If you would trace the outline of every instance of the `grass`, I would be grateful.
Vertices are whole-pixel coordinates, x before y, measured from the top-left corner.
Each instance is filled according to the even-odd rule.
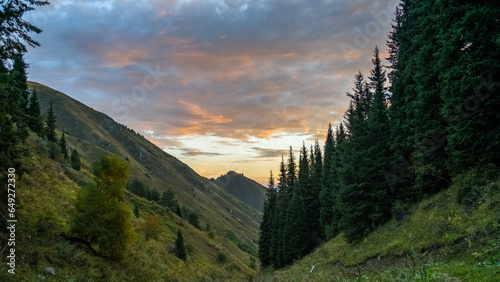
[[[462,182],[458,181],[449,188],[413,206],[408,217],[399,221],[394,219],[376,230],[356,244],[348,244],[341,234],[318,248],[311,254],[297,261],[292,266],[273,272],[267,269],[257,277],[256,281],[500,281],[500,188],[500,181],[486,183],[480,190],[473,205],[458,204],[457,197],[464,188]]]
[[[256,274],[255,270],[251,268],[251,255],[241,251],[235,243],[228,239],[211,223],[213,236],[195,228],[182,218],[155,203],[136,196],[128,192],[126,196],[131,208],[136,204],[140,210],[140,217],[132,219],[137,238],[135,244],[131,246],[127,258],[121,263],[94,256],[86,247],[76,244],[71,244],[56,234],[69,231],[70,214],[76,194],[80,187],[80,183],[91,181],[92,176],[87,166],[80,172],[67,168],[63,160],[53,160],[46,157],[42,139],[31,134],[26,145],[30,152],[22,161],[29,169],[17,183],[17,207],[18,227],[16,231],[16,276],[8,275],[6,263],[0,265],[0,281],[36,281],[39,274],[49,281],[175,281],[182,280],[186,281],[243,279]],[[178,229],[182,230],[188,251],[188,257],[186,262],[177,258],[172,251]],[[153,217],[158,220],[158,228],[154,230],[155,235],[147,240],[145,232],[148,217]],[[56,277],[44,271],[48,267],[53,267],[56,271]],[[219,263],[219,253],[227,254],[224,264]],[[224,226],[224,231],[231,227]]]

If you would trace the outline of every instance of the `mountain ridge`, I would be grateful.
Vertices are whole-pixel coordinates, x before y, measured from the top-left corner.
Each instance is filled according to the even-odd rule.
[[[169,189],[174,191],[175,197],[181,206],[199,215],[200,227],[194,228],[184,219],[176,215],[174,211],[167,212],[154,202],[137,196],[127,190],[127,197],[131,204],[140,206],[148,216],[158,216],[163,220],[160,241],[170,244],[178,229],[182,229],[186,241],[192,246],[188,260],[197,271],[178,271],[173,273],[180,279],[199,279],[203,277],[248,277],[254,275],[257,268],[256,260],[258,231],[261,218],[260,212],[244,204],[213,182],[197,173],[188,166],[155,145],[136,132],[116,122],[110,117],[87,106],[63,93],[36,82],[27,82],[30,89],[36,88],[42,112],[46,112],[52,100],[59,137],[64,130],[66,141],[70,147],[79,151],[82,163],[82,173],[90,175],[93,163],[105,155],[116,154],[130,163],[130,179],[135,178],[143,182],[151,189],[160,193]],[[32,136],[29,141],[36,147],[46,141]],[[143,232],[144,218],[138,218],[136,232]],[[78,189],[78,183],[72,185],[73,189]],[[64,166],[62,162],[63,170],[72,170]],[[175,261],[174,257],[166,259]],[[167,267],[161,263],[160,268]]]
[[[258,210],[262,211],[263,209],[264,202],[266,198],[266,188],[260,184],[253,180],[241,174],[234,171],[228,171],[228,173],[217,178],[213,181],[225,190],[241,200],[252,207]]]

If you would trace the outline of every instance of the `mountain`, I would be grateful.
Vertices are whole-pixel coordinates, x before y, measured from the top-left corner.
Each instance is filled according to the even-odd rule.
[[[246,205],[212,181],[199,175],[188,166],[156,146],[142,136],[104,114],[95,110],[56,90],[35,82],[27,82],[30,89],[36,88],[42,112],[46,113],[51,101],[55,112],[58,139],[63,133],[71,150],[78,149],[82,164],[81,172],[73,170],[67,162],[60,158],[49,159],[50,152],[56,146],[31,133],[26,143],[26,156],[24,161],[27,171],[19,182],[19,200],[27,202],[19,210],[19,216],[25,216],[25,234],[20,230],[22,240],[29,240],[19,246],[18,268],[23,270],[26,280],[35,279],[37,274],[48,275],[39,271],[43,267],[52,266],[60,273],[59,280],[104,280],[119,281],[135,279],[143,281],[150,280],[179,280],[246,279],[255,275],[258,267],[257,250],[258,231],[262,213]],[[56,234],[68,231],[69,216],[76,193],[92,179],[92,164],[102,157],[113,153],[130,163],[130,179],[137,179],[150,189],[161,194],[168,189],[173,191],[183,213],[187,212],[200,216],[197,228],[184,218],[154,202],[126,191],[126,197],[132,208],[137,205],[141,215],[133,221],[137,241],[131,250],[130,257],[119,266],[102,258],[94,256],[83,247],[69,246],[56,238]],[[178,230],[182,231],[188,255],[186,263],[176,258],[172,251]],[[152,241],[149,235],[151,225],[155,226],[157,235]],[[80,274],[75,274],[76,265]]]
[[[262,211],[263,209],[264,202],[266,198],[266,188],[253,180],[246,177],[242,174],[237,173],[234,171],[229,171],[227,174],[223,175],[214,180],[218,185],[245,203],[258,210]]]

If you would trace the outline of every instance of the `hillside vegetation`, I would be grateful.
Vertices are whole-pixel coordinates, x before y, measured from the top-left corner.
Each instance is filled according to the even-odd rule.
[[[354,244],[347,243],[342,235],[337,236],[322,245],[309,255],[295,262],[290,266],[272,273],[268,272],[260,275],[258,281],[276,280],[281,281],[500,281],[500,181],[480,183],[477,171],[460,176],[450,188],[415,205],[407,212],[383,225],[359,242]],[[457,203],[464,191],[468,191],[466,204]]]
[[[264,206],[264,202],[266,198],[266,188],[255,181],[246,177],[242,174],[240,174],[234,171],[229,171],[228,173],[219,177],[214,180],[219,186],[245,203],[258,210],[262,211]]]
[[[81,162],[81,171],[75,170],[59,151],[60,147],[31,132],[23,145],[23,172],[17,176],[17,212],[18,222],[16,249],[16,276],[10,275],[4,264],[0,268],[2,281],[31,281],[45,278],[50,281],[117,281],[200,280],[241,279],[255,275],[258,265],[256,254],[257,235],[260,213],[241,202],[207,179],[198,175],[186,165],[161,150],[138,134],[115,122],[104,114],[95,111],[61,93],[39,84],[29,83],[31,87],[36,87],[42,110],[47,112],[51,100],[56,118],[58,140],[63,135],[59,128],[64,130],[66,140],[70,150],[78,150]],[[93,181],[93,164],[101,158],[114,154],[130,165],[130,179],[137,179],[150,190],[162,193],[168,189],[173,191],[185,218],[180,217],[176,212],[153,201],[126,191],[125,197],[131,211],[137,208],[139,216],[132,219],[135,239],[121,262],[93,254],[85,245],[68,239],[71,215],[74,210],[76,196],[82,188]],[[174,247],[179,229],[182,233],[187,255],[186,261],[176,257]],[[196,214],[196,224],[190,221],[187,214]],[[52,275],[46,268],[54,268],[56,275]]]
[[[398,280],[461,279],[498,281],[498,183],[500,172],[500,128],[498,79],[500,70],[499,51],[499,7],[491,1],[471,2],[419,0],[399,2],[387,45],[389,66],[383,66],[380,50],[376,45],[371,59],[372,67],[367,77],[360,70],[355,74],[352,91],[346,93],[351,101],[335,131],[330,123],[322,152],[318,139],[310,151],[304,143],[297,158],[291,148],[287,161],[283,157],[275,186],[271,172],[259,240],[259,257],[262,267],[279,270],[275,277],[299,279],[294,273],[304,273],[305,269],[298,270],[301,261],[306,261],[311,275],[318,279],[345,279]],[[446,265],[447,270],[433,265],[431,257]],[[476,270],[477,262],[486,267]],[[391,271],[401,271],[401,277]],[[290,270],[281,270],[291,264]]]

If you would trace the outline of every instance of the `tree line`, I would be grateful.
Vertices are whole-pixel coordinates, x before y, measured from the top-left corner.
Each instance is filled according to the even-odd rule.
[[[343,121],[335,129],[329,125],[323,151],[318,142],[309,150],[303,145],[299,153],[298,167],[291,147],[286,163],[283,157],[276,185],[271,171],[259,238],[259,256],[262,267],[280,268],[309,253],[322,242],[340,234],[350,243],[357,242],[394,216],[403,217],[412,204],[449,186],[456,177],[473,169],[485,172],[484,177],[498,175],[500,162],[500,96],[498,92],[500,60],[500,46],[499,6],[493,1],[455,1],[402,0],[396,10],[394,24],[387,43],[390,66],[383,67],[377,46],[372,57],[372,70],[367,78],[359,71],[354,77],[354,88],[346,95],[351,99]]]

